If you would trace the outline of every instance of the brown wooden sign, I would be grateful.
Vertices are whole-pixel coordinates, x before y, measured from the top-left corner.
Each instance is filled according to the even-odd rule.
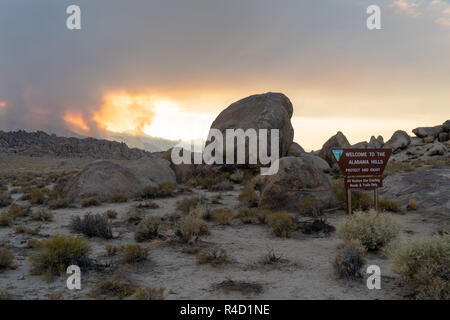
[[[393,149],[336,149],[332,151],[344,176],[381,176],[386,166]]]
[[[381,176],[369,177],[364,177],[352,176],[350,177],[345,177],[345,188],[350,189],[374,189],[379,188],[383,186],[383,179]]]

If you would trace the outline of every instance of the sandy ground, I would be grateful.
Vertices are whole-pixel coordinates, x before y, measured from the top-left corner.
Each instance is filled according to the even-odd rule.
[[[158,241],[143,243],[150,248],[149,260],[127,271],[127,278],[140,286],[165,287],[165,299],[402,299],[406,293],[396,275],[392,273],[389,260],[378,254],[368,254],[366,267],[373,264],[380,266],[382,274],[382,290],[368,290],[365,281],[348,283],[335,277],[332,264],[339,240],[334,232],[328,236],[306,235],[297,230],[289,239],[274,237],[267,225],[244,225],[237,221],[228,226],[218,226],[209,221],[211,235],[201,238],[201,246],[225,248],[231,258],[231,263],[216,267],[196,264],[196,256],[182,252],[182,246],[165,245]],[[30,275],[28,258],[36,249],[27,249],[27,240],[33,238],[42,239],[55,234],[68,234],[71,217],[82,216],[88,212],[95,213],[102,213],[109,209],[114,209],[120,214],[114,222],[114,239],[110,240],[92,238],[88,240],[93,248],[92,256],[105,260],[105,245],[109,243],[118,246],[125,244],[134,244],[133,232],[123,221],[128,210],[136,201],[120,204],[103,204],[98,207],[53,210],[54,222],[40,223],[29,220],[16,221],[15,225],[22,223],[29,227],[42,226],[39,235],[35,236],[16,234],[12,228],[0,226],[0,245],[8,245],[15,255],[16,269],[0,272],[0,288],[5,288],[19,299],[48,299],[50,294],[57,295],[65,299],[88,299],[93,285],[103,274],[98,271],[87,271],[82,274],[82,289],[73,291],[66,288],[66,277],[57,278],[50,282],[45,281],[41,276]],[[402,225],[401,240],[432,235],[450,220],[439,213],[409,212],[404,215],[393,214]],[[214,288],[214,285],[227,279],[262,283],[263,292],[259,294],[244,294],[237,292],[228,293]],[[152,210],[146,209],[146,214],[163,216],[174,212],[177,201],[190,196],[201,194],[210,198],[217,194],[194,189],[192,193],[186,193],[173,198],[155,199],[161,208]],[[286,262],[276,266],[265,266],[257,263],[267,252],[273,248]],[[211,208],[222,207],[235,208],[238,204],[237,197],[239,190],[222,192],[222,204],[211,205]],[[327,221],[336,227],[345,217],[345,213],[339,211],[326,214]],[[15,194],[16,199],[21,195]]]

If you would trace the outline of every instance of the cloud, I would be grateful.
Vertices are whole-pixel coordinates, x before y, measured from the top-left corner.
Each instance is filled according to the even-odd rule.
[[[419,4],[415,2],[408,0],[396,0],[388,6],[391,8],[394,8],[403,13],[409,16],[414,18],[419,16],[422,14],[418,11],[419,7]]]
[[[442,17],[435,19],[435,22],[441,25],[446,27],[450,27],[450,18]]]

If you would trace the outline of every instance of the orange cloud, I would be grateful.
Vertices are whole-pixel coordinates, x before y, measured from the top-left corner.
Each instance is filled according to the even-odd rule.
[[[0,101],[0,107],[6,107],[7,106],[7,102],[5,101]]]
[[[104,96],[104,101],[99,110],[94,113],[93,120],[97,123],[99,127],[109,131],[122,133],[123,132],[138,134],[143,133],[146,126],[150,126],[154,115],[154,106],[155,98],[148,95],[136,95],[125,93],[111,93]]]
[[[67,123],[76,127],[75,129],[81,129],[86,131],[90,129],[89,128],[84,119],[82,114],[78,112],[74,111],[67,111],[64,116],[63,118]]]
[[[421,15],[421,13],[417,11],[419,4],[414,2],[410,0],[396,0],[388,6],[391,8],[395,8],[411,17],[417,17]]]

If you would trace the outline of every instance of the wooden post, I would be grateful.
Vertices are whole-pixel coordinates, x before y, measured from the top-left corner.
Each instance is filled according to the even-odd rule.
[[[379,211],[379,206],[378,201],[379,203],[378,196],[378,191],[376,187],[374,190],[374,204],[375,210],[377,213],[378,215]]]
[[[347,207],[347,215],[351,215],[352,211],[351,196],[351,190],[350,188],[346,188]]]

